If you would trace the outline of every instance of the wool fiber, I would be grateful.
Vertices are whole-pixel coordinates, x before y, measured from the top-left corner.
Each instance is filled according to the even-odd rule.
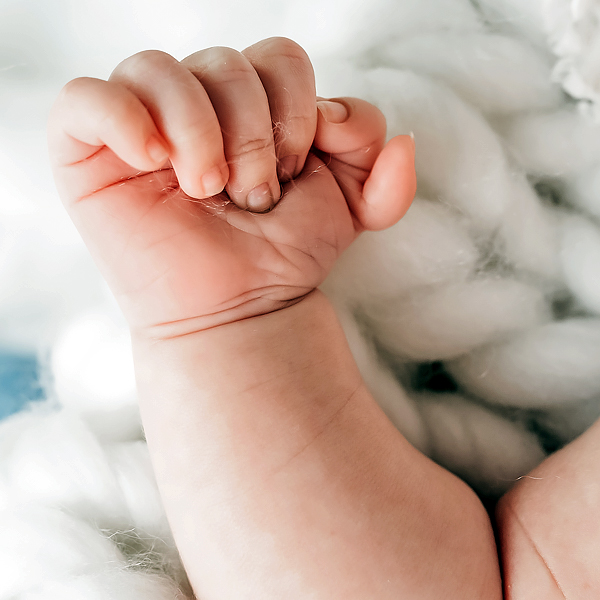
[[[448,467],[468,481],[476,490],[485,495],[498,496],[507,490],[520,477],[539,464],[545,455],[536,436],[523,427],[508,420],[482,406],[478,406],[457,394],[423,394],[417,399],[431,435],[432,457],[445,463]]]
[[[3,576],[0,581],[0,598],[10,598],[31,591],[56,579],[68,576],[88,573],[94,569],[110,565],[125,564],[124,557],[115,544],[103,536],[96,528],[60,510],[33,506],[25,506],[16,510],[0,512],[0,522],[4,540],[0,549],[0,554]]]
[[[160,576],[158,590],[186,589],[187,581],[163,510],[145,442],[108,442],[98,438],[76,414],[67,409],[53,410],[43,407],[13,417],[0,424],[0,453],[2,457],[0,521],[6,520],[11,525],[6,529],[7,545],[0,545],[0,558],[14,546],[13,539],[20,539],[15,558],[5,563],[10,565],[17,561],[12,579],[3,579],[0,585],[0,597],[10,597],[9,590],[18,589],[38,597],[89,588],[90,597],[104,598],[114,587],[109,581],[123,579],[122,593],[143,593],[145,578],[141,575],[122,575],[123,571],[133,570]]]
[[[416,288],[464,280],[474,271],[480,257],[479,251],[469,232],[467,221],[456,211],[443,204],[417,198],[404,218],[391,228],[382,232],[364,234],[342,255],[323,287],[331,296],[340,296],[351,302],[366,305],[399,297]]]
[[[600,220],[600,196],[598,192],[600,188],[600,165],[594,165],[590,168],[574,174],[571,178],[566,178],[563,184],[563,188],[557,191],[563,198],[564,203],[569,203],[573,206],[578,208],[589,216],[593,216]]]
[[[544,287],[551,288],[561,285],[562,279],[558,256],[560,251],[559,226],[560,216],[554,207],[542,204],[532,185],[521,175],[514,174],[511,183],[510,204],[498,229],[494,247],[496,260],[502,258],[506,267],[511,266],[520,276],[533,278]]]
[[[573,97],[580,100],[579,105],[580,111],[600,123],[600,45],[598,41],[600,32],[600,2],[596,0],[547,0],[544,20],[551,48],[559,58],[553,70],[553,79],[561,83],[564,89]]]
[[[565,320],[552,322],[516,335],[508,341],[489,345],[447,364],[449,370],[461,385],[487,402],[530,408],[550,407],[600,397],[600,318],[573,318]]]
[[[152,573],[145,573],[114,568],[102,570],[89,574],[66,578],[62,580],[47,581],[36,589],[26,592],[19,597],[23,600],[112,600],[123,597],[129,600],[183,600],[189,597],[167,577]]]
[[[308,0],[306,3],[290,2],[285,24],[298,40],[302,39],[308,32],[312,32],[313,42],[310,47],[315,49],[319,57],[324,52],[330,54],[333,48],[342,56],[351,56],[363,60],[373,46],[379,46],[382,40],[392,39],[396,37],[408,38],[416,33],[443,32],[448,30],[466,32],[481,31],[483,27],[479,13],[468,0],[422,0],[418,2],[398,2],[394,0],[380,0],[368,4],[360,0],[332,0],[325,2],[318,0]]]
[[[546,50],[548,46],[548,41],[546,25],[547,12],[549,9],[547,0],[529,0],[525,3],[520,0],[475,0],[474,3],[481,17],[490,29],[512,36],[527,39],[529,43]],[[566,3],[571,0],[559,0]]]
[[[571,217],[563,222],[561,241],[561,265],[563,269],[565,280],[570,290],[581,306],[595,315],[600,315],[600,227],[588,219],[580,217]]]
[[[547,438],[556,448],[567,443],[583,433],[591,424],[600,417],[600,397],[594,397],[590,400],[570,402],[564,405],[560,405],[543,410],[532,411],[529,417],[535,419],[536,426],[542,431],[546,432]],[[523,413],[523,422],[527,423],[528,415]]]
[[[510,152],[514,158],[528,174],[546,177],[563,177],[578,173],[584,169],[589,168],[600,163],[600,125],[592,122],[572,105],[567,105],[555,110],[536,111],[516,115],[508,119],[498,127]]]
[[[427,75],[446,84],[468,103],[478,107],[482,112],[491,115],[558,108],[562,100],[562,89],[551,80],[552,61],[549,56],[533,46],[515,38],[504,35],[493,35],[480,32],[467,33],[451,31],[430,33],[397,39],[384,46],[373,61],[393,67],[410,69],[415,72]],[[513,67],[517,63],[521,66],[518,70]]]
[[[542,292],[536,287],[512,279],[482,278],[470,281],[437,286],[415,293],[395,302],[369,308],[366,317],[379,343],[395,356],[416,362],[452,359],[467,353],[481,346],[506,338],[517,332],[524,331],[550,320],[550,312]]]
[[[5,475],[11,483],[15,503],[37,502],[46,505],[71,509],[82,514],[89,513],[101,527],[125,526],[129,520],[124,514],[125,509],[116,480],[103,449],[97,440],[81,422],[65,413],[39,415],[35,424],[31,418],[19,435],[9,431],[7,436],[14,437],[12,444],[3,445],[3,455],[5,459]],[[11,425],[23,427],[24,421],[17,421]]]
[[[374,68],[364,75],[364,96],[382,109],[387,118],[389,133],[395,135],[413,131],[416,142],[416,167],[420,194],[427,198],[442,200],[469,217],[473,226],[489,232],[499,225],[510,199],[510,179],[509,166],[499,137],[478,110],[474,109],[447,87],[429,78],[408,71],[386,68]]]

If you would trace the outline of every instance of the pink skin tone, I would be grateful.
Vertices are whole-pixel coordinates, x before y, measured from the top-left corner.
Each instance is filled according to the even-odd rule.
[[[123,310],[131,329],[142,419],[166,511],[194,592],[201,599],[266,599],[465,598],[494,600],[502,597],[496,549],[489,520],[477,498],[467,486],[412,448],[387,420],[364,386],[331,306],[317,289],[340,254],[362,231],[388,228],[404,215],[415,193],[414,143],[408,135],[385,142],[385,119],[376,107],[352,97],[327,101],[316,97],[312,65],[303,50],[292,41],[273,37],[240,52],[225,48],[204,49],[180,62],[158,51],[143,52],[122,62],[107,81],[84,78],[67,84],[53,108],[49,124],[49,147],[57,186],[66,207]],[[520,548],[521,537],[502,538],[507,556]],[[505,511],[500,522],[510,532],[515,512]],[[507,562],[509,580],[520,568]]]
[[[600,458],[600,420],[569,445],[552,455],[528,475],[520,480],[498,504],[497,515],[505,573],[505,597],[509,600],[562,600],[566,599],[594,600],[600,597],[600,572],[597,565],[600,552],[600,484],[598,463]]]
[[[385,228],[399,219],[409,207],[415,189],[412,140],[407,136],[395,138],[384,149],[385,121],[378,109],[359,99],[347,99],[332,108],[347,108],[351,115],[342,123],[326,122],[316,103],[312,68],[302,49],[290,43],[265,41],[241,53],[226,49],[201,50],[180,63],[168,55],[154,51],[137,54],[120,64],[107,82],[90,79],[77,79],[65,87],[50,120],[50,144],[57,185],[71,215],[121,305],[131,327],[164,337],[201,329],[278,309],[310,292],[321,283],[335,261],[361,230]],[[247,194],[266,183],[278,200],[277,159],[299,155],[298,177],[283,186],[284,200],[275,211],[261,216],[245,210]],[[206,194],[201,182],[216,169],[223,174],[221,181]],[[222,191],[224,186],[238,207],[219,194],[204,202],[193,202]],[[271,119],[279,125],[280,135],[274,140]]]

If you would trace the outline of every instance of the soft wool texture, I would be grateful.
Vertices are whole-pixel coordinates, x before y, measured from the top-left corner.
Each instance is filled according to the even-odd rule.
[[[268,35],[287,35],[305,46],[314,60],[320,96],[359,95],[378,105],[387,116],[390,134],[415,133],[418,196],[405,218],[386,232],[364,234],[343,256],[323,287],[335,305],[364,378],[380,406],[411,443],[466,480],[482,495],[497,497],[551,452],[583,432],[600,414],[600,0],[421,0],[239,1],[211,2],[111,0],[102,4],[62,0],[42,24],[39,0],[12,2],[0,29],[7,50],[0,51],[0,282],[0,345],[15,352],[38,352],[45,367],[46,400],[0,423],[0,599],[47,600],[170,600],[191,595],[163,513],[142,434],[126,326],[58,202],[49,177],[43,140],[45,111],[63,82],[82,73],[106,77],[117,61],[144,47],[159,47],[181,58],[200,47],[219,44],[241,48]],[[31,47],[30,39],[39,39],[45,51]]]

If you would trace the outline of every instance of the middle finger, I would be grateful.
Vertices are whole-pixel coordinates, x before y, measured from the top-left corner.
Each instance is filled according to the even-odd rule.
[[[268,97],[275,135],[275,140],[280,180],[287,181],[298,175],[302,170],[315,136],[317,125],[317,115],[315,81],[313,68],[310,60],[303,48],[289,38],[275,37],[259,42],[245,49],[242,53],[250,62],[259,76]]]
[[[229,166],[230,176],[226,189],[231,199],[241,208],[246,208],[258,212],[269,210],[280,197],[280,189],[276,168],[276,157],[268,98],[258,75],[249,61],[240,53],[230,48],[216,47],[196,52],[181,62],[199,80],[209,96],[222,130],[225,156]]]

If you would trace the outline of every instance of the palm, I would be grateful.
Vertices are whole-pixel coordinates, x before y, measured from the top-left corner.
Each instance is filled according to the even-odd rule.
[[[84,200],[86,216],[81,226],[103,232],[101,247],[91,248],[132,325],[145,327],[192,320],[199,317],[217,317],[225,311],[237,310],[259,298],[266,299],[275,307],[304,294],[320,284],[338,256],[355,236],[353,221],[344,196],[330,170],[312,153],[300,177],[284,186],[284,197],[273,211],[267,214],[256,214],[241,210],[228,200],[224,194],[205,200],[193,200],[180,189],[171,167],[110,183]],[[90,163],[88,169],[106,168],[106,162],[121,162],[111,153],[99,161]]]

